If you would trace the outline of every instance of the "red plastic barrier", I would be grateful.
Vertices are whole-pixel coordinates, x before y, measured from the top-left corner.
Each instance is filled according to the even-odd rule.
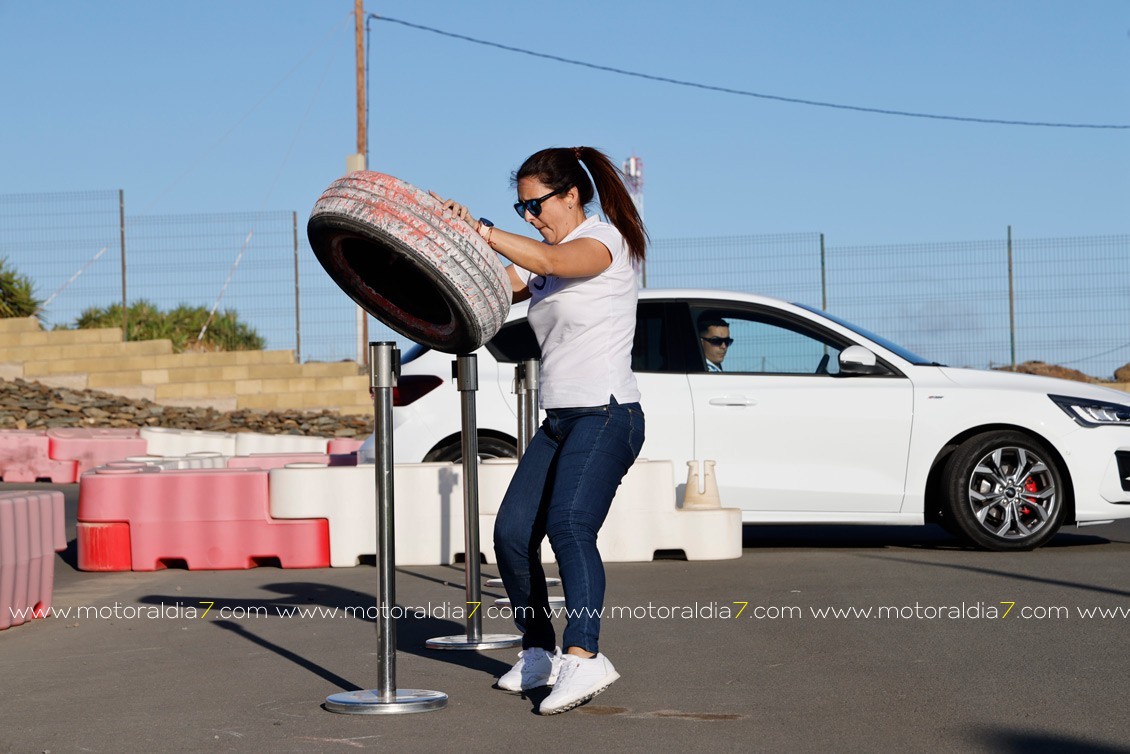
[[[84,522],[78,521],[76,527],[78,558],[77,562],[79,570],[88,571],[132,571],[132,559],[130,541],[130,524],[122,522]]]
[[[0,434],[0,477],[6,482],[26,483],[46,480],[56,483],[74,483],[77,479],[76,461],[71,460],[59,461],[49,457],[49,440],[45,430],[2,430]]]
[[[107,463],[124,459],[130,456],[146,455],[147,451],[147,441],[140,437],[138,429],[107,429],[53,428],[47,430],[50,458],[61,461],[76,461],[78,466],[77,471],[79,475],[88,470]]]
[[[55,551],[66,547],[63,514],[63,495],[59,492],[14,491],[0,494],[0,629],[24,623],[30,618],[42,618],[52,605],[53,593]]]
[[[150,571],[182,564],[189,569],[245,569],[273,562],[284,568],[329,567],[328,523],[323,519],[275,520],[268,513],[267,471],[244,469],[198,469],[170,470],[118,464],[97,469],[81,477],[78,516],[80,524],[107,523],[127,524],[128,533],[119,528],[82,526],[78,541],[80,569],[89,570],[126,570],[125,541],[129,548],[129,567],[136,571]]]

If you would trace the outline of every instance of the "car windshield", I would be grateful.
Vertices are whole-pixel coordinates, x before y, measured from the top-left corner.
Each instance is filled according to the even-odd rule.
[[[805,304],[795,303],[796,306],[826,318],[852,331],[894,353],[903,359],[915,365],[926,366],[946,366],[918,355],[901,346],[832,314],[814,307]]]

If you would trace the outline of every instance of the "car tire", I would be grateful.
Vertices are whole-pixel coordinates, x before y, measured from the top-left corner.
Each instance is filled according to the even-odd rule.
[[[509,279],[497,256],[473,228],[445,211],[439,201],[425,192],[390,175],[359,170],[337,180],[317,199],[306,228],[312,249],[331,278],[362,308],[406,338],[442,352],[461,354],[473,351],[495,336],[508,314],[512,295]]]
[[[504,458],[517,458],[517,445],[508,439],[480,434],[478,438],[479,449],[478,454],[481,459]],[[436,446],[424,457],[424,462],[462,462],[462,444],[460,436],[455,436],[454,439],[450,439]]]
[[[1068,492],[1058,460],[1045,445],[1025,434],[1013,431],[995,431],[975,436],[958,447],[947,460],[942,480],[945,521],[970,544],[987,550],[1004,551],[1030,550],[1045,544],[1057,533],[1065,517]]]

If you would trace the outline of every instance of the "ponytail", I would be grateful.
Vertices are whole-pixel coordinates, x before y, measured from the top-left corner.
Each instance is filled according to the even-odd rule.
[[[554,190],[564,191],[573,186],[577,186],[581,205],[588,205],[594,198],[594,191],[599,194],[601,208],[608,221],[619,230],[627,244],[631,261],[641,264],[645,258],[648,236],[638,209],[625,188],[622,172],[604,153],[595,148],[582,146],[571,148],[551,148],[542,150],[529,157],[512,177],[514,183],[523,178],[532,177]]]

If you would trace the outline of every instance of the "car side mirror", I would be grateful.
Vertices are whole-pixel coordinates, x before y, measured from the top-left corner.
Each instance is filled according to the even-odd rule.
[[[875,354],[863,346],[853,345],[843,350],[838,356],[839,370],[842,375],[852,375],[856,376],[867,375],[879,375],[887,373],[886,369],[877,363],[877,358]]]

